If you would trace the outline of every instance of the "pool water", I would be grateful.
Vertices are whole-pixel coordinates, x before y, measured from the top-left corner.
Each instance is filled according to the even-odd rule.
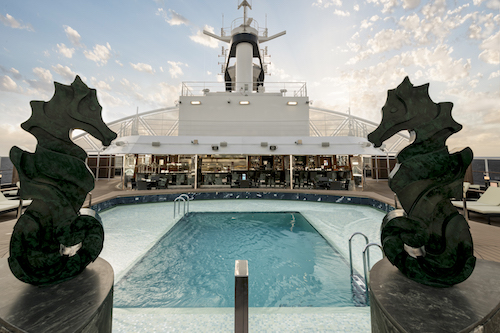
[[[299,212],[205,212],[189,214],[177,222],[115,285],[114,307],[127,308],[145,308],[234,307],[234,262],[239,259],[248,260],[249,268],[249,307],[334,307],[353,306],[348,265],[340,254],[318,233]]]

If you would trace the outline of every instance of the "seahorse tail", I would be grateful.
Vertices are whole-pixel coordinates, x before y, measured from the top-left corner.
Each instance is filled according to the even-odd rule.
[[[460,214],[453,215],[444,227],[444,234],[440,238],[444,245],[439,253],[431,253],[425,250],[430,238],[435,241],[436,235],[431,237],[424,223],[413,218],[407,216],[403,210],[395,210],[386,215],[382,224],[381,236],[384,253],[390,262],[394,264],[404,275],[413,280],[423,284],[438,287],[447,287],[462,282],[470,276],[474,268],[476,259],[473,255],[472,241],[467,222]]]
[[[72,278],[82,272],[88,264],[97,258],[102,249],[104,238],[104,231],[99,216],[95,213],[90,213],[84,212],[57,229],[56,234],[50,234],[49,229],[42,227],[36,216],[27,212],[21,216],[15,227],[11,238],[9,264],[12,272],[21,281],[35,285],[47,285],[62,282]],[[63,249],[69,249],[80,248],[68,254],[63,254]]]
[[[474,255],[472,238],[470,232],[468,224],[464,217],[458,213],[451,215],[449,221],[444,223],[442,240],[444,244],[443,250],[439,253],[427,253],[420,263],[423,271],[433,278],[434,283],[444,286],[449,286],[463,282],[471,275],[474,269],[476,261]]]
[[[381,228],[381,238],[384,253],[390,262],[397,267],[406,275],[412,278],[418,273],[418,263],[415,257],[410,256],[404,245],[417,249],[422,247],[429,241],[429,233],[424,223],[420,221],[407,217],[405,211],[401,209],[389,212],[384,218]]]

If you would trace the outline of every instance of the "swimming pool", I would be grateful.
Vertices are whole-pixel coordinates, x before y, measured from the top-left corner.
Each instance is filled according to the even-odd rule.
[[[249,213],[221,212],[215,213],[191,213],[184,217],[135,265],[115,285],[114,307],[162,308],[167,307],[234,307],[234,261],[240,259],[248,260],[251,272],[249,282],[249,307],[333,307],[354,305],[349,280],[349,267],[343,258],[309,223],[299,212]]]
[[[348,258],[348,239],[353,232],[362,231],[374,242],[379,242],[380,225],[385,212],[361,205],[341,205],[319,202],[277,200],[195,200],[190,203],[190,211],[201,212],[248,212],[299,211],[344,258]],[[105,245],[101,256],[112,264],[115,271],[115,281],[118,282],[133,265],[139,261],[178,220],[173,218],[173,202],[121,206],[100,212],[106,234]],[[286,331],[293,327],[311,331],[325,327],[332,332],[370,332],[369,308],[345,307],[298,308],[298,307],[266,308],[250,308],[249,325],[256,330]],[[229,332],[233,331],[233,309],[227,308],[114,308],[114,331],[119,332],[135,331],[140,332],[169,330],[167,329]],[[361,250],[364,244],[359,238],[353,241],[354,268],[362,272]],[[371,251],[371,264],[382,258],[376,251]]]

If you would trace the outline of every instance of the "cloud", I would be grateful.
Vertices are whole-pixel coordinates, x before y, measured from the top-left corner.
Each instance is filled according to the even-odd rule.
[[[0,71],[11,76],[16,80],[21,80],[22,78],[22,76],[18,70],[14,68],[7,69],[4,67],[0,65]]]
[[[446,0],[437,0],[428,3],[422,8],[422,12],[426,18],[436,17],[437,16],[441,16],[445,13],[446,9]]]
[[[51,72],[47,69],[39,67],[35,67],[37,68],[33,68],[33,72],[38,79],[36,80],[28,80],[26,81],[33,90],[28,90],[27,93],[31,95],[35,95],[40,96],[37,98],[44,98],[53,91],[53,77]]]
[[[140,93],[138,92],[142,89],[139,85],[132,83],[126,79],[124,78],[120,81],[120,85],[125,92],[127,96],[131,96],[138,100],[144,100],[144,96]]]
[[[111,89],[111,88],[108,83],[107,83],[104,81],[98,81],[95,77],[91,77],[91,84],[96,90],[100,91],[104,90],[106,91],[110,91]]]
[[[0,77],[0,90],[10,92],[15,92],[18,90],[18,86],[17,85],[9,76],[5,75]]]
[[[388,13],[392,12],[397,5],[397,0],[367,0],[367,3],[373,3],[377,5],[383,5],[382,13]]]
[[[173,10],[171,9],[168,10],[167,14],[163,8],[158,8],[157,13],[155,14],[162,16],[168,24],[172,26],[179,25],[188,25],[190,24],[189,20],[184,17]]]
[[[342,1],[340,0],[316,0],[316,2],[312,4],[315,6],[320,7],[327,8],[331,6],[335,6],[340,7],[342,6]]]
[[[97,44],[94,47],[93,51],[84,50],[84,54],[86,58],[95,62],[99,65],[105,65],[110,58],[111,56],[111,47],[109,43],[107,43],[106,46]]]
[[[121,67],[125,66],[118,60],[115,60],[115,63],[119,65]]]
[[[76,77],[76,73],[72,71],[69,67],[59,64],[56,66],[52,66],[53,71],[68,81],[72,81]]]
[[[200,28],[196,33],[195,35],[190,36],[190,39],[195,42],[212,48],[217,48],[218,46],[218,41],[204,34],[202,30]],[[214,28],[210,26],[206,25],[205,25],[204,29],[212,33],[214,33]]]
[[[497,71],[492,73],[491,73],[488,79],[492,79],[498,77],[500,77],[500,70]]]
[[[486,4],[487,8],[488,8],[496,10],[500,10],[500,0],[491,0]]]
[[[419,0],[403,0],[403,8],[406,9],[414,9],[419,6],[421,1]]]
[[[176,78],[181,75],[183,75],[183,72],[180,66],[181,65],[186,65],[181,62],[178,62],[168,61],[168,63],[170,66],[169,72],[172,78]]]
[[[13,17],[7,13],[4,17],[1,13],[0,15],[0,21],[5,25],[12,28],[17,29],[24,29],[30,31],[34,31],[33,27],[29,24],[25,25],[22,24]]]
[[[81,36],[80,35],[77,31],[72,28],[68,26],[64,26],[64,30],[66,34],[66,35],[72,44],[76,46],[81,47],[83,46],[80,41],[81,40]]]
[[[334,14],[338,16],[343,16],[345,17],[350,16],[350,13],[346,11],[338,10],[340,9],[335,9]]]
[[[69,48],[63,43],[61,44],[57,44],[58,50],[59,53],[68,58],[72,58],[73,54],[74,54],[75,50],[74,48]]]
[[[496,34],[491,36],[483,41],[479,47],[480,49],[485,50],[479,55],[479,59],[487,63],[492,64],[500,64],[500,30]]]
[[[33,69],[33,72],[41,81],[46,82],[52,82],[53,78],[52,74],[51,74],[50,70],[39,67],[37,67]]]
[[[148,95],[147,98],[148,101],[154,101],[156,106],[172,105],[176,99],[177,100],[180,93],[178,85],[172,85],[166,82],[162,82],[155,88],[155,92]]]
[[[2,123],[0,125],[0,156],[8,156],[9,152],[13,145],[15,145],[33,152],[37,143],[36,139],[33,135],[28,132],[24,131],[20,126],[15,126],[10,124]]]
[[[151,73],[149,74],[154,74],[154,71],[151,65],[143,63],[138,63],[136,64],[130,63],[131,67],[135,70],[142,72]]]

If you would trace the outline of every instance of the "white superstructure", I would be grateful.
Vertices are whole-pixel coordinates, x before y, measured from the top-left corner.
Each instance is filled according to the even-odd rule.
[[[378,125],[347,113],[312,107],[305,82],[270,82],[266,80],[268,48],[260,48],[262,44],[284,35],[285,31],[269,36],[267,28],[261,28],[256,20],[247,15],[252,8],[248,1],[242,0],[237,8],[243,9],[243,17],[234,20],[229,28],[222,28],[220,35],[204,31],[209,36],[227,44],[221,48],[224,59],[221,70],[224,79],[220,82],[183,82],[179,98],[175,106],[139,113],[107,124],[119,135],[111,146],[103,150],[89,135],[81,135],[73,140],[94,155],[91,168],[100,176],[103,166],[108,169],[104,174],[110,178],[114,171],[114,157],[118,155],[124,173],[129,177],[143,179],[144,175],[155,174],[168,179],[168,184],[193,187],[218,185],[243,186],[234,181],[250,180],[252,185],[276,183],[291,189],[297,184],[316,184],[319,178],[348,180],[361,173],[370,156],[385,156],[408,143],[408,136],[400,134],[391,139],[384,151],[373,147],[366,139],[366,135]],[[103,161],[101,156],[113,156]]]

